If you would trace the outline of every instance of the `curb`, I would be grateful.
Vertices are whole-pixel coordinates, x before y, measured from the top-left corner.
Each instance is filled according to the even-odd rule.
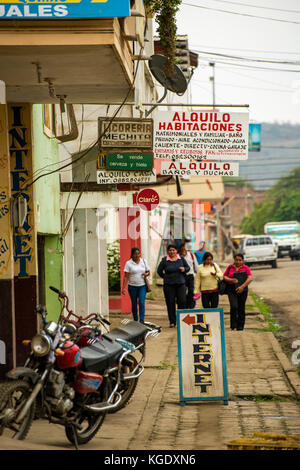
[[[268,332],[269,339],[276,357],[280,363],[286,377],[291,387],[294,391],[297,397],[300,398],[300,377],[286,355],[283,351],[278,341],[272,332]]]

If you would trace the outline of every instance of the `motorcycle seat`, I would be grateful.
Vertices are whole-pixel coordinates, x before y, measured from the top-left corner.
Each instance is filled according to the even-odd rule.
[[[128,341],[137,346],[143,342],[147,332],[149,331],[147,327],[141,323],[136,321],[132,321],[128,323],[120,326],[112,330],[105,335],[114,340],[117,338],[124,339],[122,340]]]
[[[108,368],[113,367],[118,361],[120,357],[123,352],[122,346],[118,343],[112,342],[105,338],[101,338],[100,340],[92,344],[81,349],[81,354],[86,371],[91,372],[99,372],[103,371]]]

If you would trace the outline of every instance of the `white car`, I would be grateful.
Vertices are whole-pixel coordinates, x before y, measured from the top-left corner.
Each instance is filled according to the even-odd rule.
[[[242,245],[242,252],[244,256],[244,260],[245,264],[249,265],[256,264],[264,264],[262,265],[270,264],[273,268],[277,268],[278,246],[270,236],[266,235],[260,235],[256,236],[249,236],[244,239]]]

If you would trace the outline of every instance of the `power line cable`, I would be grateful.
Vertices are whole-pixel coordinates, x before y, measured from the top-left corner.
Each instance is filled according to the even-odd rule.
[[[249,14],[245,13],[240,13],[226,10],[209,7],[192,4],[185,2],[181,3],[184,5],[202,9],[220,12],[235,15],[253,18],[256,18],[266,20],[279,22],[286,23],[295,24],[299,25],[300,23],[300,22],[296,21],[280,19],[273,18],[254,15]]]
[[[226,0],[215,0],[213,1],[227,4],[230,4],[238,6],[246,6],[248,7],[262,9],[271,10],[283,12],[292,13],[300,13],[300,11],[294,10],[290,10],[277,8],[271,7],[267,7],[259,5],[253,5],[251,4],[234,2]]]
[[[251,80],[254,80],[262,82],[267,83],[274,85],[281,86],[285,88],[286,88],[286,85],[285,85],[268,80],[256,77],[249,77],[249,76],[235,70],[230,70],[226,67],[221,67],[223,66],[219,67],[219,68],[227,73],[231,73],[242,77],[246,77],[247,79],[251,78]]]
[[[293,90],[282,90],[270,88],[252,87],[239,85],[231,84],[226,83],[218,82],[218,86],[227,86],[237,88],[249,89],[265,91],[278,92],[293,93]],[[207,82],[201,81],[202,82],[195,80],[192,82],[196,84],[199,83],[205,83]]]
[[[217,49],[234,51],[262,53],[276,53],[280,54],[299,55],[300,53],[300,52],[282,51],[280,51],[276,50],[276,51],[252,49],[243,48],[227,47],[215,46],[199,44],[190,44],[190,47],[196,47],[194,48],[200,47]]]
[[[30,184],[26,182],[33,178],[32,177],[28,178],[24,183],[26,190],[42,177],[51,175],[64,169],[76,163],[84,158],[91,150],[97,146],[100,140],[106,133],[114,120],[125,104],[134,86],[137,74],[138,69],[141,59],[138,59],[134,79],[131,85],[128,90],[126,95],[123,101],[109,120],[108,124],[102,133],[93,144],[92,144],[76,159],[56,169],[41,175],[32,180]],[[143,46],[140,51],[141,53],[145,46]]]
[[[213,60],[217,63],[225,65],[229,65],[255,70],[275,71],[280,72],[288,72],[299,73],[300,69],[282,69],[271,67],[266,67],[250,65],[243,64],[226,61],[222,61],[218,59],[213,58]]]
[[[242,60],[252,62],[277,64],[282,65],[300,65],[300,61],[285,61],[269,59],[255,58],[243,57],[239,56],[235,56],[227,54],[217,53],[208,51],[198,50],[195,49],[191,52],[194,52],[208,55],[213,56],[238,60]]]
[[[31,182],[26,185],[26,182],[31,180],[32,176],[25,181],[24,185],[26,189],[32,185],[38,180],[43,177],[59,172],[83,159],[91,150],[97,146],[100,140],[105,134],[118,114],[126,103],[130,94],[134,88],[135,83],[140,62],[141,62],[141,58],[137,59],[137,64],[135,70],[134,78],[129,88],[123,101],[117,109],[110,120],[108,117],[109,121],[107,126],[102,133],[93,144],[90,145],[82,155],[76,159],[66,164],[61,167],[44,174],[40,175]],[[145,38],[148,27],[148,23],[146,20],[144,28],[144,36]],[[140,58],[145,47],[145,43],[140,49],[140,54],[139,52]]]

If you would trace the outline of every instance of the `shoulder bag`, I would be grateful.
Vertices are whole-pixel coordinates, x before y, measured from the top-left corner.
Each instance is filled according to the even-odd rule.
[[[151,292],[151,288],[150,283],[148,277],[145,276],[144,278],[146,287],[146,291],[147,293]],[[145,272],[146,270],[146,265],[144,260],[143,258],[143,262],[145,267]]]
[[[218,290],[220,295],[228,294],[227,293],[227,285],[226,281],[219,279],[221,278],[216,277],[216,278],[218,285]],[[217,273],[216,267],[214,263],[215,272]]]

